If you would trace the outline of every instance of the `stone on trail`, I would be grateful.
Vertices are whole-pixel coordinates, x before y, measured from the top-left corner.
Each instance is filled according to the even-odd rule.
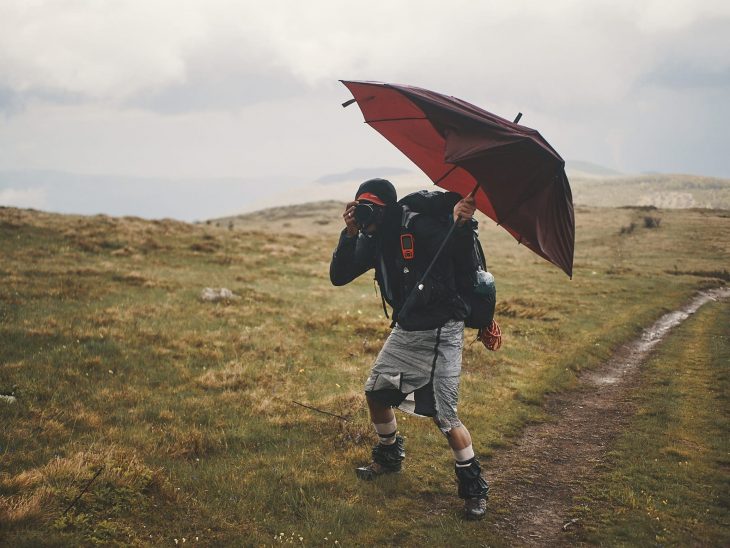
[[[207,302],[216,302],[226,300],[231,300],[239,297],[227,288],[215,288],[205,287],[201,292],[200,297],[202,301]]]

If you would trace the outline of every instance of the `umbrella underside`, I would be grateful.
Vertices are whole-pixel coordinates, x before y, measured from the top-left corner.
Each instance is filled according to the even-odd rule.
[[[568,275],[572,274],[574,227],[572,200],[563,161],[535,130],[514,124],[462,101],[416,88],[364,82],[343,82],[352,93],[368,123],[409,158],[438,186],[465,196],[478,185],[479,190],[475,196],[477,208],[509,232],[516,240],[547,260],[562,268]]]

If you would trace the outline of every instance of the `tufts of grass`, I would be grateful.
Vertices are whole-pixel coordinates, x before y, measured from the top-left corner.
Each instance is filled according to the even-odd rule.
[[[162,470],[148,467],[138,455],[116,446],[107,446],[102,449],[92,448],[63,457],[56,456],[41,466],[24,470],[17,474],[3,474],[0,478],[0,487],[5,495],[0,500],[0,531],[10,532],[30,523],[54,532],[51,537],[80,540],[93,543],[119,538],[118,532],[133,532],[135,522],[154,506],[175,502],[177,497]],[[99,521],[105,522],[107,527],[99,528]]]

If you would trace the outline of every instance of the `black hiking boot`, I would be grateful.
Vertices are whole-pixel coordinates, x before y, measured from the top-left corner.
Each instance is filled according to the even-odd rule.
[[[465,519],[469,520],[481,520],[485,515],[489,489],[488,483],[481,475],[481,468],[478,461],[475,456],[468,466],[460,467],[455,465],[455,471],[458,482],[458,496],[464,500]]]
[[[390,445],[385,445],[378,443],[372,450],[372,462],[368,465],[359,467],[355,470],[358,478],[364,480],[372,480],[381,475],[392,473],[396,473],[401,471],[402,462],[405,457],[404,444],[404,438],[401,436],[396,436],[396,442]]]

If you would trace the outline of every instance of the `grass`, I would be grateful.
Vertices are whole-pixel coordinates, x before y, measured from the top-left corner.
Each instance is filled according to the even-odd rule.
[[[730,481],[728,474],[730,443],[727,434],[730,428],[730,379],[727,368],[730,358],[730,310],[726,304],[714,303],[705,307],[676,331],[644,368],[642,385],[635,395],[637,413],[624,434],[614,445],[604,471],[580,503],[582,507],[580,540],[602,545],[727,546],[730,542]]]
[[[11,545],[112,543],[137,545],[181,543],[271,545],[290,541],[309,545],[418,544],[500,544],[499,532],[460,521],[449,450],[432,423],[398,415],[400,428],[408,439],[406,472],[386,485],[356,483],[352,469],[367,460],[374,437],[367,419],[361,385],[389,329],[369,275],[341,289],[330,286],[327,270],[338,233],[339,207],[324,204],[313,219],[333,218],[333,224],[291,221],[292,231],[259,218],[234,228],[123,218],[66,216],[0,207],[0,393],[16,395],[16,404],[0,404],[0,541]],[[695,273],[720,271],[729,261],[730,221],[725,211],[660,211],[662,225],[650,230],[642,227],[643,210],[578,208],[575,272],[573,280],[519,246],[501,230],[485,222],[481,237],[498,287],[498,315],[506,338],[502,350],[491,354],[478,345],[466,345],[459,410],[489,471],[489,455],[508,444],[528,422],[544,420],[541,402],[546,394],[571,387],[578,371],[598,365],[618,345],[702,287],[725,282]],[[240,299],[204,304],[198,297],[203,287],[229,287]],[[292,403],[292,399],[350,418],[347,422],[308,411]],[[101,467],[103,471],[70,511],[62,513]],[[629,234],[620,234],[621,227],[633,222],[638,227]]]

